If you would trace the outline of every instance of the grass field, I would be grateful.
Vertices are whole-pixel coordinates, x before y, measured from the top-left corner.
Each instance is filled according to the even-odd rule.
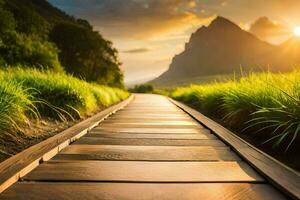
[[[66,122],[78,119],[116,103],[128,97],[129,93],[119,89],[88,83],[63,73],[57,73],[46,71],[42,72],[34,69],[13,69],[0,72],[0,130],[1,132],[0,139],[5,141],[0,144],[7,145],[12,140],[19,140],[18,135],[22,134],[25,127],[32,121],[38,121],[42,119],[59,122]]]
[[[264,138],[264,144],[271,144],[275,147],[281,146],[287,151],[295,146],[299,143],[300,121],[300,71],[296,71],[286,74],[282,74],[262,73],[258,74],[254,73],[246,77],[235,80],[219,83],[196,85],[192,85],[188,87],[183,87],[175,89],[170,95],[175,99],[182,101],[198,109],[202,112],[208,115],[218,119],[231,128],[245,134],[251,134],[252,138],[259,137]]]

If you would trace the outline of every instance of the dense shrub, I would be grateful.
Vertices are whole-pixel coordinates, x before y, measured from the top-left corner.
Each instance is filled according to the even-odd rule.
[[[154,89],[152,85],[150,84],[139,84],[141,85],[136,85],[132,88],[129,89],[130,92],[137,93],[153,93],[154,91]]]
[[[14,66],[16,65],[29,66],[41,69],[50,69],[55,71],[62,72],[63,69],[59,62],[58,57],[58,49],[53,44],[46,41],[43,41],[39,38],[35,36],[30,36],[14,32],[10,32],[12,33],[7,34],[2,41],[3,43],[0,49],[0,54],[2,58],[6,64]]]

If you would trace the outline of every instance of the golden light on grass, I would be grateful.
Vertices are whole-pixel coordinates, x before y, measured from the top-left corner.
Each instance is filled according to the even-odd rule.
[[[293,32],[295,33],[293,34],[297,37],[300,37],[300,26],[296,27],[295,27]]]

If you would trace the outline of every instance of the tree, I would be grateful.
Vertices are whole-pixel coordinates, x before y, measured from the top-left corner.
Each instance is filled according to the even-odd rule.
[[[98,32],[94,31],[92,25],[87,21],[83,19],[77,19],[64,13],[58,9],[52,6],[45,0],[0,0],[0,66],[15,65],[21,65],[25,67],[33,67],[43,69],[49,69],[57,71],[63,71],[62,66],[66,72],[80,78],[101,84],[123,88],[123,75],[119,67],[120,65],[117,51],[113,46],[111,42],[103,38]]]
[[[0,0],[0,35],[1,39],[7,32],[11,32],[15,30],[16,26],[16,22],[12,13],[8,11],[4,8],[4,4],[3,0]]]
[[[101,84],[118,87],[123,87],[123,76],[119,68],[120,62],[118,61],[117,50],[112,47],[112,43],[106,40],[97,32],[91,30],[91,26],[86,21],[82,20],[79,24],[69,23],[63,22],[56,25],[50,32],[50,40],[56,44],[61,51],[58,57],[68,73],[72,74],[77,77]]]
[[[48,69],[60,72],[64,71],[59,62],[58,57],[58,50],[55,45],[49,42],[41,40],[38,36],[29,36],[21,33],[13,32],[5,36],[4,44],[0,48],[0,54],[7,65],[21,65],[24,67],[33,67],[41,69]]]
[[[29,0],[24,4],[24,0],[5,0],[5,8],[11,12],[16,22],[16,28],[17,32],[22,33],[24,33],[28,35],[37,35],[41,38],[47,40],[48,33],[50,28],[50,23],[43,17],[37,12],[32,2]]]
[[[57,71],[63,71],[58,59],[58,50],[55,45],[43,39],[37,35],[22,33],[18,32],[17,30],[19,23],[15,20],[14,16],[10,11],[6,9],[4,2],[0,0],[0,63],[2,67],[6,65],[21,65],[30,67],[34,67],[44,69],[51,69]],[[26,19],[22,22],[25,23]]]

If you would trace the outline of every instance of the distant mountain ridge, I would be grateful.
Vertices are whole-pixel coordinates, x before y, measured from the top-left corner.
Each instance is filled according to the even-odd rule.
[[[238,25],[223,17],[218,17],[213,20],[209,26],[203,26],[191,35],[189,42],[185,46],[185,50],[181,53],[173,58],[172,62],[168,70],[151,82],[158,85],[163,84],[170,81],[190,78],[198,76],[207,76],[221,74],[229,74],[235,72],[239,72],[241,68],[245,71],[257,71],[268,70],[276,72],[279,71],[287,71],[292,69],[293,65],[299,64],[300,58],[299,54],[296,55],[289,50],[294,41],[288,42],[279,46],[273,45],[259,39],[251,33],[241,29]]]

